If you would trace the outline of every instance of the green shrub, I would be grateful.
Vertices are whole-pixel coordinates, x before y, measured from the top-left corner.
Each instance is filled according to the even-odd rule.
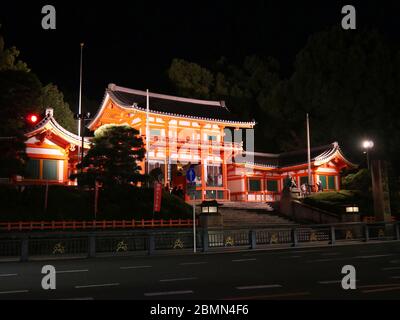
[[[329,212],[340,214],[345,213],[345,207],[348,205],[355,205],[359,207],[361,215],[373,215],[373,204],[372,199],[370,193],[356,190],[340,190],[342,191],[316,193],[309,196],[303,199],[304,203],[314,207],[316,207]]]
[[[342,187],[343,189],[352,190],[357,190],[366,192],[370,192],[371,188],[371,184],[372,182],[370,172],[369,170],[364,168],[352,173],[347,174],[347,175],[342,178]]]
[[[44,212],[45,186],[29,186],[20,191],[17,187],[5,186],[0,186],[0,200],[2,204],[0,207],[0,221],[37,221],[68,220],[94,220],[94,190],[85,190],[74,187],[58,186],[49,186],[48,199],[48,210]],[[100,190],[99,194],[98,211],[97,220],[111,220],[152,219],[153,217],[153,189],[138,188],[129,186],[117,186],[111,189]],[[181,199],[168,193],[163,193],[161,212],[154,214],[154,219],[191,219],[191,207]]]

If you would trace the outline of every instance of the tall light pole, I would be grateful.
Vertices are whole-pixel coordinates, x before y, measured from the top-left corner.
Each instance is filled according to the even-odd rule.
[[[78,110],[78,114],[82,114],[82,76],[83,66],[82,68],[83,62],[83,51],[84,43],[81,43],[80,46],[80,78],[79,97],[79,101]],[[79,119],[78,122],[78,136],[81,136],[81,119]]]
[[[311,155],[310,136],[310,129],[309,120],[309,116],[308,112],[306,116],[307,134],[307,153],[308,171],[308,190],[310,193],[310,188],[313,183],[312,179],[311,164]]]
[[[366,154],[367,165],[368,171],[370,168],[370,163],[369,154],[370,150],[374,147],[374,142],[371,140],[365,140],[362,142],[362,146],[364,150],[364,154]]]

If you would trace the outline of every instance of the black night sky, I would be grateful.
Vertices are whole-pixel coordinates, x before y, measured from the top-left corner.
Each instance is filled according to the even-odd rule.
[[[85,42],[84,63],[84,95],[97,103],[101,101],[105,86],[111,82],[124,86],[161,92],[170,92],[166,71],[173,58],[183,58],[206,66],[224,56],[232,63],[240,63],[245,56],[251,54],[263,54],[272,56],[279,60],[283,76],[290,74],[296,54],[305,44],[311,34],[341,23],[341,8],[345,3],[341,1],[226,1],[114,1],[110,2],[74,1],[28,1],[2,2],[0,20],[7,47],[15,44],[21,51],[21,57],[39,77],[43,83],[53,82],[72,97],[77,97],[79,78],[79,42]],[[394,42],[398,38],[400,27],[399,11],[394,1],[383,4],[379,1],[350,2],[356,6],[358,28],[373,26]],[[44,31],[41,27],[41,9],[44,4],[53,4],[57,11],[57,30]]]

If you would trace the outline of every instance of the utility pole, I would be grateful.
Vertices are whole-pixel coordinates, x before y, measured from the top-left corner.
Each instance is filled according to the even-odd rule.
[[[82,88],[83,68],[83,51],[84,43],[80,43],[80,75],[79,94],[78,115],[79,115],[78,122],[78,136],[82,138],[82,142],[83,140],[84,132],[81,131],[84,131],[81,124],[84,122],[80,115],[82,115]],[[82,147],[78,147],[78,151],[77,156],[79,162],[79,157],[81,154],[81,162],[83,159],[83,142],[82,143]]]
[[[312,179],[311,166],[311,156],[310,137],[310,132],[309,119],[309,115],[308,112],[306,116],[307,132],[307,148],[308,166],[308,186],[310,187],[313,183]]]

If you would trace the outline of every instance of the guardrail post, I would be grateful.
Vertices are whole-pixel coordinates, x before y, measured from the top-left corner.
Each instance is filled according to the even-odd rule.
[[[335,245],[336,241],[335,231],[335,227],[334,226],[330,226],[330,243],[331,245]]]
[[[400,240],[400,223],[395,223],[394,228],[395,226],[395,232],[396,240]]]
[[[149,234],[147,241],[148,247],[147,245],[148,250],[148,254],[151,255],[154,253],[155,249],[155,238],[153,234]]]
[[[256,249],[257,244],[256,241],[256,231],[254,230],[250,230],[249,232],[249,236],[250,248],[252,249]]]
[[[28,237],[26,237],[21,240],[21,254],[20,261],[23,262],[27,262],[29,259],[29,242]]]
[[[295,247],[298,245],[297,229],[295,228],[294,227],[291,231],[292,239],[292,246]]]
[[[90,235],[89,234],[88,243],[88,258],[94,258],[96,255],[96,238],[94,234]]]
[[[209,247],[209,240],[208,229],[206,228],[203,229],[202,238],[202,242],[203,252],[204,252],[208,251]]]
[[[365,242],[368,242],[369,240],[369,231],[368,224],[365,224],[364,229],[365,238]]]

